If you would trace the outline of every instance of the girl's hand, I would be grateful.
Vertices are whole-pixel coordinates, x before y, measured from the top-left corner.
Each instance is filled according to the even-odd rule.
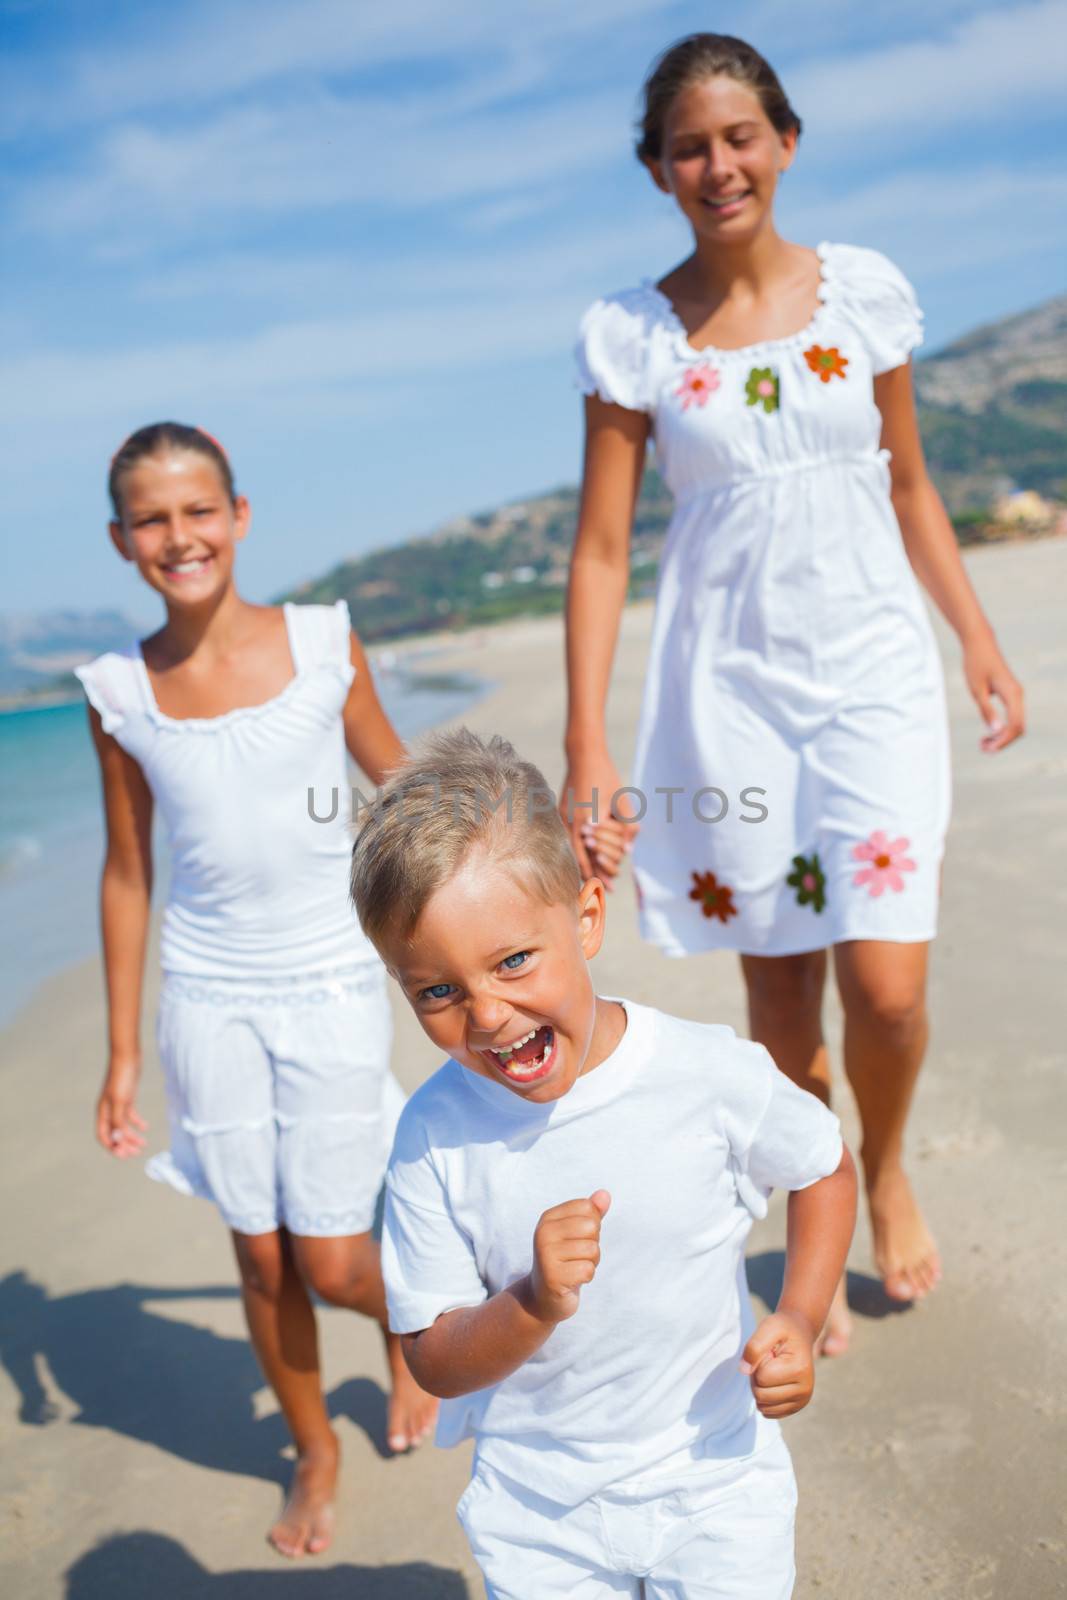
[[[112,1056],[107,1075],[96,1107],[96,1136],[100,1144],[111,1154],[121,1159],[139,1155],[144,1150],[147,1125],[136,1110],[134,1103],[139,1082],[141,1063],[139,1056]]]
[[[980,741],[980,749],[993,754],[1016,740],[1025,730],[1024,691],[1007,665],[992,633],[980,635],[965,644],[963,652],[963,669],[968,686],[989,731]],[[1004,715],[1000,715],[996,701],[1003,707]]]
[[[776,1312],[763,1319],[747,1343],[742,1354],[741,1373],[751,1376],[752,1391],[759,1411],[765,1416],[775,1418],[788,1416],[803,1408],[810,1400],[814,1387],[814,1331],[804,1317],[792,1312]]]
[[[622,779],[610,757],[605,754],[601,759],[569,763],[562,787],[559,809],[584,877],[598,876],[609,892],[620,869],[623,857],[631,848],[640,824],[631,820],[633,808],[631,797],[622,795],[617,803],[615,816],[610,810],[612,798],[623,786]],[[596,794],[597,820],[594,824],[590,803]]]

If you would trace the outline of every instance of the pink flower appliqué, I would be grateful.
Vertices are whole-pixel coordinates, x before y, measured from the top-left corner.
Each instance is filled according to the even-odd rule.
[[[719,388],[721,383],[721,374],[717,369],[706,362],[686,370],[676,393],[681,402],[681,409],[685,410],[694,404],[703,407],[711,394]]]
[[[906,887],[901,873],[916,871],[916,862],[904,854],[911,842],[904,836],[891,841],[883,830],[873,831],[868,840],[853,847],[852,855],[855,860],[867,863],[853,878],[853,884],[858,887],[868,886],[871,898],[880,897],[887,887],[899,893]]]

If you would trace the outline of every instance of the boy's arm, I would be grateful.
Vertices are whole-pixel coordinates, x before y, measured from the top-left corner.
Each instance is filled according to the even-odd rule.
[[[454,1398],[497,1383],[518,1369],[548,1338],[556,1325],[539,1317],[532,1305],[529,1274],[480,1305],[445,1312],[428,1329],[400,1336],[408,1366],[420,1387],[439,1398]]]
[[[786,1269],[776,1312],[801,1317],[813,1328],[813,1339],[818,1336],[827,1317],[834,1291],[843,1272],[855,1225],[857,1186],[855,1167],[848,1149],[843,1147],[841,1162],[834,1173],[802,1190],[792,1192],[788,1199]]]
[[[844,1269],[855,1221],[857,1184],[854,1163],[845,1148],[835,1173],[789,1195],[785,1276],[776,1311],[763,1319],[744,1348],[741,1371],[751,1375],[753,1391],[760,1412],[769,1417],[789,1416],[806,1405],[814,1389],[813,1347],[828,1314],[834,1290]]]
[[[600,1259],[600,1226],[611,1199],[602,1189],[589,1198],[570,1201],[544,1212],[534,1234],[533,1265],[530,1272],[480,1305],[445,1312],[427,1329],[401,1335],[405,1358],[419,1386],[440,1398],[452,1398],[491,1386],[513,1373],[546,1342],[556,1325],[577,1312],[581,1287],[592,1280]]]

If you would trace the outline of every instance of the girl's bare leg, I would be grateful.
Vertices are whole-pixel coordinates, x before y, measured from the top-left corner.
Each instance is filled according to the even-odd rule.
[[[377,1320],[381,1326],[392,1380],[387,1423],[387,1442],[393,1451],[401,1452],[419,1445],[434,1431],[439,1402],[418,1386],[405,1363],[399,1338],[389,1332],[379,1247],[372,1234],[368,1233],[334,1238],[293,1236],[292,1243],[296,1265],[306,1285],[330,1304],[354,1310]]]
[[[937,1248],[922,1217],[902,1165],[905,1124],[929,1035],[925,999],[928,945],[853,940],[835,947],[836,977],[845,1013],[844,1051],[846,1071],[855,1096],[863,1130],[861,1148],[876,1264],[888,1295],[904,1301],[921,1298],[940,1281],[941,1266]]]
[[[331,1541],[334,1520],[333,1505],[339,1462],[339,1445],[328,1418],[322,1390],[315,1319],[308,1293],[295,1265],[289,1236],[284,1231],[252,1236],[233,1233],[245,1311],[253,1347],[266,1378],[277,1397],[296,1446],[297,1462],[285,1507],[268,1534],[269,1541],[284,1555],[295,1557],[324,1551]]]
[[[822,1029],[822,1003],[827,967],[825,950],[787,957],[740,957],[747,990],[751,1037],[766,1047],[780,1069],[794,1082],[830,1105],[830,1079],[828,1055]],[[817,1349],[829,1358],[846,1352],[852,1331],[844,1280],[838,1286]]]

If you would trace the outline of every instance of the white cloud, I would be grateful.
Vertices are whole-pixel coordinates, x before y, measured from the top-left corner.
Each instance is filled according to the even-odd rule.
[[[442,320],[435,309],[412,307],[400,318],[383,316],[378,308],[350,318],[283,323],[248,336],[197,342],[186,340],[116,352],[42,352],[4,364],[0,419],[11,426],[87,417],[104,408],[128,410],[131,404],[146,412],[201,409],[207,396],[216,404],[247,394],[287,393],[301,387],[391,382],[401,377],[538,355],[562,341],[572,309],[567,294],[501,305],[470,307],[467,314]]]
[[[798,65],[789,75],[791,97],[820,140],[847,135],[850,141],[883,140],[890,149],[921,140],[951,124],[963,129],[988,123],[1015,108],[1038,117],[1062,111],[1067,53],[1067,3],[1063,0],[1037,0],[1029,4],[999,8],[962,19],[949,28],[933,16],[933,36]]]
[[[873,244],[899,256],[910,275],[922,281],[958,280],[961,273],[973,274],[1019,259],[1021,248],[1034,255],[1063,253],[1067,245],[1067,172],[1032,172],[992,165],[968,172],[964,183],[954,169],[924,168],[921,172],[898,175],[846,193],[830,193],[791,211],[791,222],[829,239]]]
[[[43,234],[88,233],[133,240],[155,229],[180,237],[211,225],[257,215],[278,219],[285,214],[363,204],[405,210],[453,202],[514,199],[530,186],[558,185],[571,174],[617,158],[625,148],[627,107],[612,94],[568,98],[518,114],[457,116],[434,107],[435,115],[381,99],[345,100],[322,89],[284,103],[244,107],[191,126],[165,130],[131,122],[108,135],[80,171],[25,182],[12,207],[17,224]]]
[[[452,67],[466,84],[463,96],[468,106],[494,100],[522,83],[528,87],[547,66],[544,50],[573,50],[575,39],[674,8],[665,0],[521,0],[513,0],[505,12],[494,0],[467,0],[449,6],[438,0],[391,0],[387,5],[351,0],[204,0],[163,17],[158,10],[132,29],[106,35],[98,47],[52,58],[38,79],[24,63],[10,62],[0,129],[9,135],[178,108],[188,112],[225,96],[241,95],[287,80],[317,81],[349,74],[366,74],[401,63]]]
[[[137,298],[150,303],[209,297],[216,302],[274,298],[286,305],[350,306],[363,303],[402,320],[408,304],[421,303],[449,314],[456,303],[484,304],[487,299],[506,304],[511,297],[534,294],[546,288],[565,288],[578,295],[587,278],[594,288],[649,268],[685,246],[685,228],[666,204],[643,219],[629,219],[611,226],[574,223],[570,216],[541,232],[535,241],[461,254],[439,250],[415,237],[408,248],[357,264],[342,252],[285,252],[260,248],[218,253],[147,273],[137,283]]]

